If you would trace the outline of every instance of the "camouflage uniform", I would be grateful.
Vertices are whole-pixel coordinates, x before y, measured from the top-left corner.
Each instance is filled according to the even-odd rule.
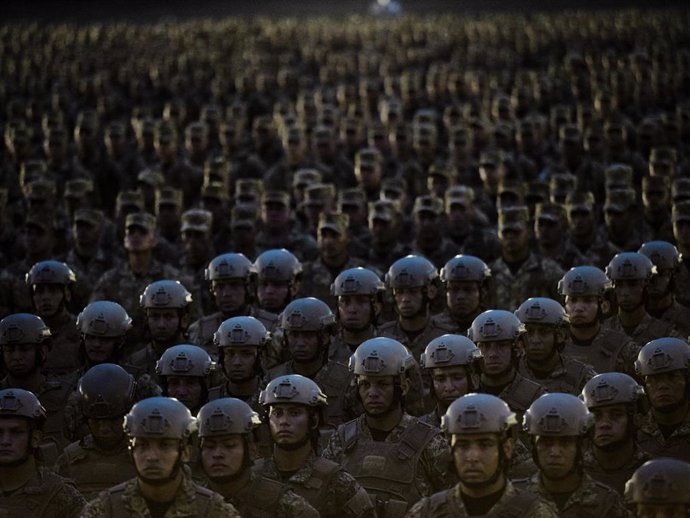
[[[507,481],[504,491],[500,499],[492,508],[489,516],[499,518],[503,517],[522,516],[533,518],[558,518],[559,514],[553,503],[531,492],[516,488],[511,482]],[[471,518],[462,499],[460,484],[452,488],[424,498],[416,503],[405,516],[405,518],[437,518],[451,516],[458,518]]]
[[[601,323],[603,327],[626,334],[632,340],[640,344],[645,344],[652,340],[663,337],[669,337],[683,338],[670,323],[653,317],[646,312],[645,315],[635,329],[629,332],[624,329],[618,317],[615,315],[606,319]]]
[[[460,253],[460,248],[452,241],[446,237],[442,237],[441,241],[435,249],[430,251],[421,249],[415,241],[413,244],[410,254],[424,256],[434,264],[439,270],[449,260],[457,254]]]
[[[166,518],[180,517],[239,518],[239,513],[231,504],[225,503],[220,495],[199,486],[183,475],[182,481],[176,493],[173,501],[165,514]],[[151,517],[146,501],[135,478],[100,493],[98,497],[87,504],[84,508],[81,515],[82,518],[97,518],[110,517],[115,518],[137,516],[142,518]]]
[[[397,260],[411,253],[411,248],[406,244],[396,241],[391,248],[382,249],[378,249],[372,244],[369,249],[368,253],[365,257],[367,263],[373,267],[381,271],[387,271],[391,264]]]
[[[336,297],[332,296],[330,291],[330,287],[338,273],[345,270],[358,267],[362,267],[372,269],[363,261],[357,258],[350,257],[338,272],[332,270],[319,259],[304,264],[304,271],[301,286],[301,291],[305,297],[315,297],[327,303],[334,311],[336,307]],[[380,272],[374,271],[380,276]]]
[[[305,463],[297,472],[286,478],[281,473],[272,458],[261,459],[254,464],[252,470],[256,475],[282,482],[290,486],[293,491],[307,500],[320,514],[322,518],[361,517],[372,518],[376,516],[373,506],[366,492],[351,475],[344,470],[340,465],[319,457],[312,453]]]
[[[501,255],[500,243],[496,234],[495,230],[491,230],[473,223],[467,236],[464,236],[461,241],[459,237],[448,235],[450,240],[459,247],[459,253],[465,255],[470,255],[478,257],[487,263],[498,259]]]
[[[591,366],[580,361],[566,356],[559,356],[560,360],[559,365],[549,373],[548,377],[544,378],[537,378],[532,370],[529,366],[525,357],[519,358],[517,370],[520,374],[540,384],[545,388],[547,392],[564,392],[578,396],[587,382],[598,373]]]
[[[585,472],[595,480],[615,490],[622,496],[624,492],[626,482],[630,479],[637,468],[651,458],[648,454],[639,450],[635,450],[632,458],[622,466],[612,470],[606,470],[599,462],[594,455],[591,449],[587,449],[584,453],[583,458],[583,468]]]
[[[419,358],[430,341],[445,334],[454,332],[454,328],[445,324],[438,316],[430,316],[424,329],[411,340],[408,335],[400,325],[399,320],[388,322],[379,327],[377,336],[387,337],[392,338],[400,342],[407,347],[415,358]]]
[[[294,229],[291,229],[289,234],[285,238],[277,239],[273,239],[262,231],[259,231],[256,236],[256,241],[257,255],[267,250],[278,248],[285,248],[294,254],[302,262],[313,260],[318,257],[318,246],[316,240],[310,235],[301,233]]]
[[[683,306],[690,307],[690,258],[682,258],[674,276],[674,291],[675,299]]]
[[[625,506],[620,495],[607,486],[595,480],[587,474],[583,474],[581,483],[575,491],[571,493],[558,515],[563,518],[580,518],[584,516],[615,518],[632,518],[632,515]],[[546,500],[552,501],[550,494],[544,487],[539,474],[532,475],[532,477],[513,481],[516,488],[539,495]]]
[[[656,421],[652,410],[649,410],[646,414],[638,418],[636,422],[637,434],[637,444],[639,448],[648,453],[653,457],[673,457],[690,463],[690,412],[687,413],[684,421],[667,436],[662,431]]]
[[[686,337],[690,336],[690,321],[688,318],[688,308],[679,304],[677,300],[673,300],[672,305],[667,308],[664,312],[655,317],[670,324],[682,337]]]
[[[51,346],[46,359],[43,369],[46,374],[59,376],[72,374],[80,368],[80,358],[79,354],[80,342],[80,334],[76,326],[76,317],[70,314],[65,312],[58,322],[50,326],[51,334]]]
[[[100,492],[136,476],[128,447],[129,443],[124,438],[116,448],[105,450],[99,447],[95,442],[92,435],[88,435],[82,439],[69,445],[58,458],[54,468],[55,472],[64,477],[71,479],[79,490],[88,501],[98,496]]]
[[[571,238],[567,238],[565,245],[567,247],[571,245],[582,254],[583,254],[587,261],[585,264],[589,264],[599,268],[604,269],[606,266],[615,255],[622,250],[609,242],[601,234],[596,234],[594,241],[584,250],[576,245]]]
[[[641,347],[624,333],[608,328],[601,327],[599,332],[589,344],[577,344],[572,336],[568,337],[561,353],[564,357],[569,357],[592,366],[597,373],[617,371],[625,373],[635,377],[634,363]]]
[[[89,292],[89,296],[93,286],[96,284],[102,275],[113,267],[113,259],[103,248],[99,248],[93,258],[85,260],[79,256],[73,247],[66,255],[65,262],[74,270],[77,277],[77,287]]]
[[[524,376],[520,373],[516,371],[513,379],[500,393],[495,395],[507,403],[511,410],[520,416],[527,410],[533,401],[543,394],[547,392],[542,385]],[[483,382],[483,374],[478,392],[491,393]]]

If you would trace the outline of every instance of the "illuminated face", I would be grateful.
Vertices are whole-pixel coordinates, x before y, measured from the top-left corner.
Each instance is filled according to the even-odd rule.
[[[435,397],[445,405],[449,405],[458,398],[468,393],[470,389],[470,381],[466,366],[457,365],[446,367],[436,368],[432,369],[431,376]]]
[[[287,404],[280,404],[271,406],[269,414],[269,423],[272,437],[274,442],[278,445],[288,446],[303,443],[309,434],[311,426],[309,412],[307,407],[303,405]]]
[[[258,352],[256,347],[222,347],[223,356],[224,372],[230,381],[234,383],[241,383],[253,379],[255,375],[255,366]]]
[[[243,435],[237,434],[229,434],[216,437],[207,437],[201,440],[201,457],[202,465],[204,470],[211,480],[234,476],[242,470],[245,451],[245,441]]]
[[[4,465],[12,465],[27,457],[31,444],[31,440],[29,422],[26,418],[18,417],[4,417],[0,419],[0,468]]]
[[[413,287],[409,288],[395,288],[393,291],[394,299],[398,313],[404,318],[413,318],[424,310],[424,289],[421,287]]]
[[[356,331],[366,329],[373,320],[372,307],[371,298],[367,295],[343,295],[338,298],[338,313],[340,322],[344,329]]]
[[[504,340],[493,342],[478,342],[477,345],[481,352],[483,357],[482,364],[482,372],[489,376],[498,376],[507,372],[512,368],[512,356],[513,342],[509,340]]]
[[[395,381],[393,376],[385,376],[359,375],[357,381],[358,392],[367,415],[374,416],[379,416],[387,414],[396,404],[395,397]]]
[[[626,405],[622,404],[614,404],[591,409],[595,419],[593,439],[592,440],[594,445],[599,448],[604,448],[612,444],[618,444],[626,440],[628,433],[628,423],[629,419]]]
[[[180,441],[176,439],[158,438],[149,438],[135,437],[132,442],[131,450],[135,468],[139,477],[146,482],[159,483],[173,477],[176,469],[180,469],[178,461],[186,461],[188,456],[184,451],[180,455]]]
[[[180,317],[178,309],[170,308],[154,308],[146,310],[147,320],[147,324],[149,332],[154,341],[163,343],[170,342],[177,336],[180,326]]]
[[[566,300],[565,309],[572,327],[587,327],[591,326],[597,322],[599,314],[599,298],[595,295],[567,295]]]
[[[562,479],[572,472],[576,462],[578,437],[568,436],[537,436],[535,447],[541,473],[545,477],[549,479],[556,480]]]
[[[471,486],[480,486],[489,482],[500,468],[500,450],[501,446],[498,436],[493,433],[478,433],[476,434],[461,434],[453,435],[452,442],[452,447],[455,465],[461,483]]]

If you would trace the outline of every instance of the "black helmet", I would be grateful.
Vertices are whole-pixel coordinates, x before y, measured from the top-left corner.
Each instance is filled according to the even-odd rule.
[[[134,395],[136,384],[133,376],[118,365],[110,363],[104,363],[95,366],[88,370],[80,379],[78,385],[79,400],[82,413],[86,418],[103,419],[110,419],[124,416],[130,409],[134,401]]]

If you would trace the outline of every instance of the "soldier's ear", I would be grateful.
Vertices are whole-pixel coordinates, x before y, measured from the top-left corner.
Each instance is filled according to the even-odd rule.
[[[299,295],[301,288],[301,280],[297,279],[295,279],[290,285],[289,287],[291,298],[295,298]]]
[[[505,456],[508,460],[512,459],[514,445],[512,437],[507,437],[501,446],[503,450]]]
[[[438,294],[438,286],[434,283],[433,282],[428,285],[427,290],[427,295],[429,300],[435,300],[435,299]]]
[[[43,433],[39,430],[35,429],[31,431],[30,442],[31,448],[34,449],[38,448],[41,442]]]
[[[407,395],[410,390],[411,386],[410,380],[405,376],[403,376],[400,384],[401,390],[403,396]]]
[[[188,443],[183,443],[181,447],[180,454],[180,460],[185,463],[189,462],[191,457],[190,446]]]

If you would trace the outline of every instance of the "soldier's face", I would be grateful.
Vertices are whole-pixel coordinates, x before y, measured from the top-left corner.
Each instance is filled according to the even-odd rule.
[[[642,305],[644,301],[644,294],[645,282],[641,280],[631,279],[626,280],[616,280],[614,285],[615,295],[618,302],[619,308],[625,311],[633,311]]]
[[[131,449],[135,467],[139,478],[145,482],[149,482],[155,484],[159,484],[175,476],[175,471],[179,470],[179,461],[186,461],[188,458],[188,452],[184,448],[180,454],[181,445],[179,440],[175,439],[161,439],[134,437],[132,444]]]
[[[29,430],[29,423],[26,418],[18,417],[4,417],[0,419],[0,466],[13,465],[22,461],[27,457],[31,443],[31,438]]]
[[[127,251],[132,252],[139,252],[151,250],[155,244],[155,237],[154,233],[142,227],[134,225],[127,227],[124,240],[124,246]]]
[[[93,335],[84,335],[85,352],[91,364],[98,364],[109,361],[112,358],[120,338],[118,337],[105,337]]]
[[[571,327],[588,327],[594,324],[598,320],[599,306],[599,298],[594,295],[590,295],[582,296],[575,295],[566,297],[565,309],[570,321]]]
[[[482,362],[482,369],[483,373],[489,376],[497,376],[508,372],[512,367],[512,351],[513,345],[512,341],[506,340],[493,342],[481,342],[477,343],[483,357]]]
[[[469,392],[470,382],[466,367],[457,365],[449,367],[435,368],[432,371],[432,380],[435,398],[445,406],[449,406],[453,401]]]
[[[80,246],[85,247],[89,247],[96,246],[100,240],[101,234],[101,227],[93,224],[81,221],[76,221],[73,226],[73,231],[76,243]]]
[[[455,228],[466,229],[471,223],[471,211],[470,207],[459,203],[453,203],[448,213],[448,223],[451,228]]]
[[[675,518],[687,516],[687,504],[636,504],[636,518]]]
[[[309,412],[307,408],[303,405],[283,404],[271,406],[269,414],[269,423],[272,437],[277,446],[282,447],[307,443],[311,426]]]
[[[422,287],[414,287],[412,288],[397,288],[393,290],[394,299],[398,313],[404,318],[411,318],[421,313],[424,309],[424,292]]]
[[[256,347],[226,347],[221,349],[223,349],[224,373],[232,383],[241,383],[255,378],[255,365],[258,352]]]
[[[223,314],[232,314],[240,310],[246,304],[246,294],[245,283],[243,279],[230,279],[222,281],[213,281],[212,290],[216,305]]]
[[[623,443],[630,435],[628,431],[629,420],[627,410],[625,404],[618,404],[614,405],[609,405],[592,409],[595,420],[592,442],[598,448],[605,449],[609,446],[614,446]]]
[[[268,202],[262,204],[261,217],[263,224],[269,229],[283,226],[289,222],[290,214],[289,208],[281,203]]]
[[[308,363],[317,359],[322,353],[319,333],[315,331],[310,331],[288,330],[286,334],[290,353],[294,361],[300,363]]]
[[[244,437],[239,434],[229,434],[223,436],[203,438],[201,442],[201,457],[203,469],[211,480],[216,479],[222,479],[236,475],[242,469],[245,452]]]
[[[285,306],[288,300],[290,293],[290,285],[288,282],[284,282],[271,280],[259,280],[257,292],[259,303],[262,308],[275,313],[279,313]]]
[[[10,375],[16,378],[22,378],[31,375],[36,369],[39,362],[37,357],[40,353],[38,344],[7,344],[2,346],[3,361],[6,369]]]
[[[570,436],[538,436],[535,445],[538,460],[541,473],[545,478],[553,480],[561,480],[570,474],[576,464],[578,438]]]
[[[163,343],[172,341],[178,333],[180,322],[180,315],[178,309],[168,308],[153,308],[147,310],[147,324],[150,335],[155,341]]]
[[[658,272],[652,276],[647,287],[647,293],[650,298],[663,298],[669,291],[671,280],[673,275],[673,271],[669,269],[658,270]]]
[[[209,234],[205,232],[189,230],[186,230],[182,235],[185,253],[188,259],[191,264],[197,264],[206,260],[210,244]]]
[[[167,376],[167,396],[176,398],[194,413],[203,403],[202,399],[203,385],[203,378],[195,376]]]
[[[360,375],[357,380],[358,391],[366,414],[374,417],[388,414],[397,404],[395,396],[395,385],[393,376],[380,376]]]
[[[539,362],[550,358],[555,353],[555,332],[554,327],[550,325],[536,324],[531,323],[525,325],[527,338],[525,348],[525,355],[530,362]]]
[[[679,247],[686,247],[690,246],[690,220],[681,220],[673,223],[673,229],[674,237]]]
[[[370,297],[366,295],[343,295],[338,298],[338,313],[340,322],[344,329],[355,331],[366,329],[371,323],[373,319],[372,310],[372,303]]]
[[[481,294],[478,282],[464,281],[450,281],[447,285],[446,297],[447,305],[452,315],[456,317],[472,316],[479,308]]]
[[[544,246],[552,246],[561,242],[562,236],[562,229],[558,222],[544,218],[539,218],[535,224],[535,234],[539,243]]]
[[[681,406],[686,403],[685,393],[686,389],[686,380],[684,372],[679,370],[645,376],[645,390],[649,398],[650,403],[653,408],[661,412],[672,412]]]
[[[578,209],[569,211],[568,216],[568,221],[570,232],[577,237],[584,237],[592,235],[594,228],[594,221],[593,212],[586,210],[581,210]]]
[[[65,296],[65,290],[63,286],[59,284],[53,284],[44,283],[40,284],[35,284],[31,287],[33,291],[32,296],[34,305],[38,315],[43,318],[49,318],[54,316],[62,309]]]
[[[339,259],[345,254],[347,253],[348,239],[345,233],[341,234],[325,227],[319,230],[318,241],[321,257],[327,260],[330,259],[334,260]]]
[[[499,231],[499,239],[501,247],[505,254],[517,254],[525,250],[528,246],[529,234],[526,227],[522,226],[519,228],[505,228]]]
[[[105,448],[112,447],[120,443],[124,436],[123,424],[123,420],[122,416],[117,418],[109,419],[88,419],[88,427],[95,440],[100,446]]]
[[[471,487],[482,487],[493,478],[500,466],[500,448],[502,447],[496,434],[490,433],[480,433],[476,434],[461,434],[453,435],[452,447],[455,464],[461,484]],[[510,456],[510,446],[508,440],[504,445],[506,456]]]

